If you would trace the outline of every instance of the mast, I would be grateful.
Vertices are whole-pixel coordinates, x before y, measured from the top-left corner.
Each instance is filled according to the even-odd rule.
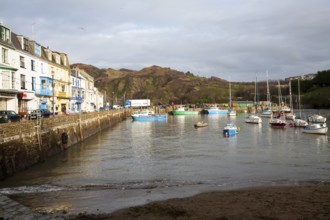
[[[268,75],[268,70],[267,73],[267,102],[269,102],[270,108],[271,111],[271,106],[270,95],[269,88]]]
[[[229,107],[231,110],[231,104],[232,106],[231,99],[231,84],[229,80]]]
[[[293,111],[292,97],[291,86],[291,78],[289,81],[289,90],[290,104],[290,108],[293,113]]]
[[[300,93],[300,81],[298,77],[298,102],[299,116],[301,119],[301,108]]]

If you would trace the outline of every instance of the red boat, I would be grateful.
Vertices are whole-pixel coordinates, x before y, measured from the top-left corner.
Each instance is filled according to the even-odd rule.
[[[273,127],[283,127],[283,129],[286,125],[287,124],[286,121],[282,120],[283,119],[274,118],[272,120],[271,118],[270,125]]]

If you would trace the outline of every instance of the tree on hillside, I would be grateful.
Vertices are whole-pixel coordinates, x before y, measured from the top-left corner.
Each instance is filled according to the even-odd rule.
[[[326,87],[330,86],[330,70],[326,70],[322,71],[318,71],[316,76],[313,80],[313,84],[314,84],[320,87]]]

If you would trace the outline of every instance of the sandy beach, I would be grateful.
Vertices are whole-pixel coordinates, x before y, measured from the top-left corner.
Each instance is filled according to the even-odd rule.
[[[210,219],[233,220],[240,219],[250,220],[258,219],[281,220],[309,219],[330,220],[330,183],[323,183],[315,185],[263,187],[225,191],[211,192],[203,193],[192,197],[153,202],[142,206],[132,207],[120,210],[110,214],[92,215],[80,214],[72,219],[169,219]]]

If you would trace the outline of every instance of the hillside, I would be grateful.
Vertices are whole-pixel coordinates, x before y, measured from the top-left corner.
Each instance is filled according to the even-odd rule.
[[[179,104],[193,103],[197,104],[206,103],[224,103],[228,102],[228,81],[215,77],[208,78],[197,76],[189,72],[184,73],[173,69],[156,66],[147,67],[138,71],[126,69],[115,70],[110,68],[106,69],[100,69],[92,65],[80,64],[73,64],[72,67],[79,67],[95,78],[95,86],[101,91],[105,93],[107,101],[111,103],[113,99],[115,103],[122,104],[124,99],[151,99],[154,104],[160,103],[164,104],[168,104],[172,102]],[[330,108],[329,99],[330,89],[330,85],[324,83],[330,74],[328,71],[323,71],[314,78],[317,80],[305,80],[301,81],[301,89],[303,105],[313,107]],[[242,83],[236,82],[232,84],[232,96],[234,101],[253,101],[255,94],[255,82]],[[277,103],[278,97],[278,81],[270,81],[270,91],[272,102]],[[266,81],[258,82],[259,100],[266,100]],[[288,102],[289,89],[287,81],[281,81],[281,92],[285,100]],[[297,81],[292,81],[292,93],[295,101],[297,94]]]

